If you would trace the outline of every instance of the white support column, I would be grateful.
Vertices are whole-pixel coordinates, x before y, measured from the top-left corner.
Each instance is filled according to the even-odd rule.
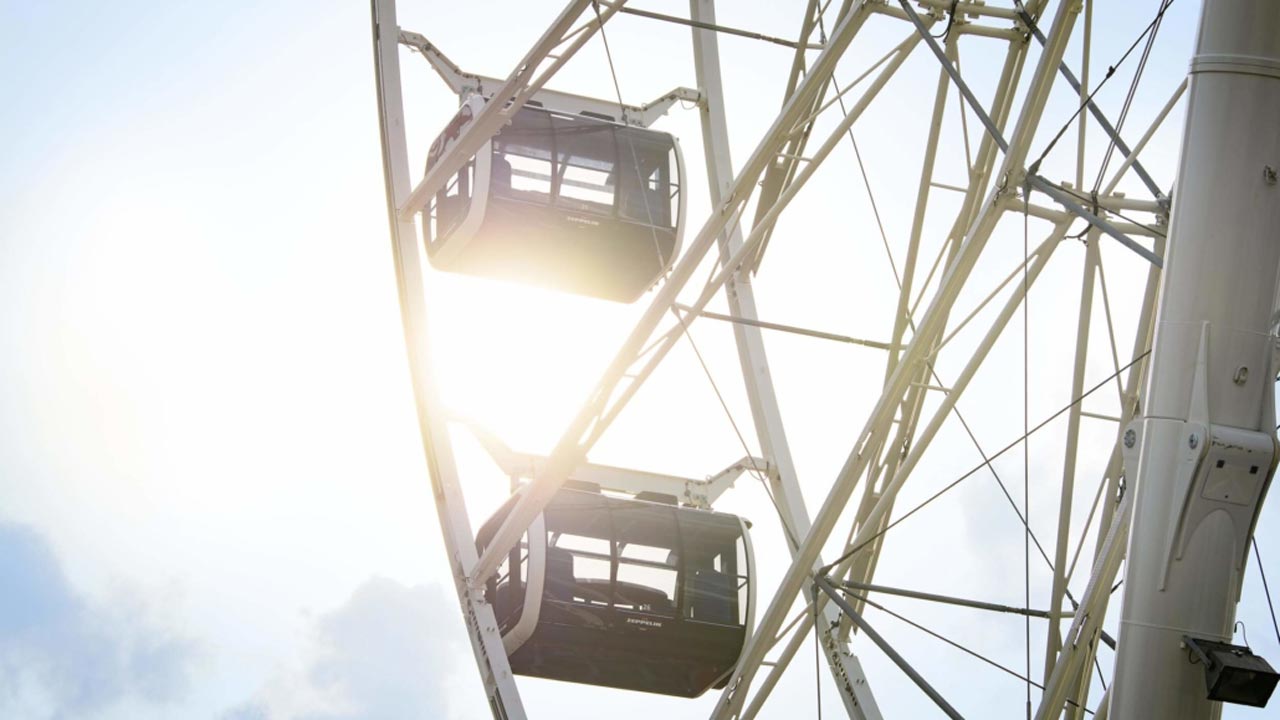
[[[1144,417],[1132,425],[1141,447],[1130,489],[1135,493],[1115,678],[1111,691],[1110,715],[1117,718],[1158,717],[1172,720],[1217,717],[1221,707],[1207,699],[1202,665],[1193,665],[1181,645],[1183,634],[1229,641],[1249,540],[1276,460],[1271,321],[1280,257],[1280,187],[1275,178],[1280,162],[1280,5],[1266,0],[1206,0],[1191,71],[1188,107]]]
[[[796,552],[799,539],[808,533],[810,522],[799,486],[769,368],[761,330],[757,327],[735,322],[733,326],[743,377],[762,454],[772,467],[772,488],[791,553]],[[717,36],[714,31],[695,27],[692,31],[697,84],[703,101],[700,108],[705,159],[712,205],[719,206],[732,186],[733,172],[724,104]],[[859,661],[842,643],[837,643],[834,629],[839,626],[840,612],[828,604],[819,617],[817,630],[830,668],[849,717],[872,719],[881,717]],[[749,269],[742,265],[723,287],[732,316],[749,320],[758,319]],[[742,235],[739,223],[734,222],[725,227],[718,240],[722,263],[742,247]],[[714,0],[690,0],[691,20],[713,26],[716,22]]]
[[[372,0],[372,23],[384,172],[393,253],[414,394],[427,465],[456,591],[494,720],[524,720],[525,715],[503,645],[492,607],[468,587],[465,570],[475,564],[477,551],[461,493],[444,414],[440,412],[427,343],[427,325],[421,261],[414,223],[398,218],[397,209],[411,192],[399,62],[399,30],[396,20],[394,0]]]

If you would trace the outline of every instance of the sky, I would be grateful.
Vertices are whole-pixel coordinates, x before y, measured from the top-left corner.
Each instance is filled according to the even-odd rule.
[[[439,536],[413,407],[386,223],[367,5],[341,2],[0,3],[0,399],[0,718],[486,718],[487,714]],[[485,424],[519,450],[546,452],[643,309],[431,271],[432,348],[449,411]],[[755,283],[762,318],[858,337],[886,339],[897,290],[850,146],[841,146],[784,216]],[[591,453],[592,461],[693,477],[711,475],[757,447],[728,327],[702,320],[692,332],[717,384],[713,391],[688,344],[682,342]],[[878,581],[1014,604],[1021,602],[1022,533],[992,477],[980,474],[885,545]],[[880,390],[885,360],[877,350],[769,333],[767,349],[803,491],[811,509],[820,503]],[[854,127],[892,252],[901,263],[937,66],[921,49]],[[558,3],[418,1],[400,7],[401,26],[423,33],[466,70],[503,77],[559,10]],[[1030,296],[1031,418],[1045,417],[1067,402],[1082,246],[1067,244]],[[767,128],[781,100],[791,52],[749,39],[721,39],[732,154],[737,168]],[[623,98],[636,104],[695,83],[686,29],[622,16],[607,27]],[[868,617],[968,714],[1013,717],[1021,713],[1022,685],[887,617]],[[717,693],[690,701],[522,679],[519,685],[531,717],[596,717],[603,703],[619,718],[705,716]],[[988,452],[1021,433],[1021,396],[1007,387],[1020,374],[1023,339],[1017,320],[960,405]],[[1126,126],[1135,138],[1182,79],[1194,36],[1197,3],[1180,0],[1169,11]],[[891,606],[1017,668],[1023,653],[1022,625],[904,601]],[[761,602],[787,567],[781,532],[761,487],[742,479],[717,507],[753,519]],[[420,158],[457,103],[419,57],[403,52],[411,155]],[[948,421],[899,501],[909,508],[981,460],[959,424]],[[1062,456],[1061,423],[1032,442],[1032,529],[1053,538]],[[478,524],[507,495],[507,482],[460,425],[453,434],[472,522]],[[1121,247],[1103,246],[1121,365],[1130,349],[1143,265]],[[657,126],[680,139],[689,179],[689,239],[709,213],[697,112],[677,106]],[[871,645],[856,644],[883,707],[898,717],[929,717],[935,710]],[[1154,1],[1096,11],[1094,70],[1114,62],[1154,13]],[[1021,259],[1021,222],[1002,224],[958,306],[968,312]],[[798,32],[801,3],[722,3],[721,22],[782,37]],[[1073,528],[1081,528],[1115,428],[1086,423]],[[595,40],[551,84],[555,88],[608,99],[615,90]],[[880,19],[859,37],[837,73],[846,82],[908,34],[904,25]],[[816,712],[812,663],[796,661],[763,718]],[[1251,562],[1240,611],[1255,650],[1280,658]],[[1176,171],[1180,105],[1142,158],[1167,189]],[[995,85],[993,41],[975,38],[962,43],[962,64],[980,98]],[[988,307],[939,362],[939,373],[953,379],[993,314]],[[938,178],[963,174],[962,125],[952,100]],[[940,193],[926,219],[925,256],[937,253],[956,201]],[[1265,567],[1280,568],[1280,518],[1272,503],[1258,525]],[[1096,315],[1087,386],[1112,372],[1105,320]],[[1061,87],[1050,104],[1037,148],[1070,116],[1076,105]],[[1073,178],[1074,130],[1043,166],[1051,179]],[[1131,60],[1097,99],[1116,117],[1133,69]],[[1020,503],[1022,455],[1014,451],[993,464]],[[635,6],[683,15],[684,2],[653,0]],[[840,712],[830,682],[823,677],[823,712]],[[1049,573],[1033,568],[1032,587],[1044,598]],[[1087,152],[1093,169],[1105,148],[1094,133]],[[1100,393],[1089,409],[1112,412],[1117,401]],[[1032,220],[1031,241],[1048,227]]]

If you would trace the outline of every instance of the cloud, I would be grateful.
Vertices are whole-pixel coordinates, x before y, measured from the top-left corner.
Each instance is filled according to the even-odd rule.
[[[48,543],[31,528],[0,522],[0,578],[4,578],[0,601],[0,716],[39,718],[79,717],[129,698],[161,705],[185,696],[197,652],[195,643],[161,628],[150,617],[149,609],[134,597],[110,603],[94,603],[72,589]]]
[[[391,720],[446,717],[449,713],[449,697],[456,670],[471,666],[471,653],[460,636],[458,612],[436,586],[407,586],[388,579],[374,577],[359,586],[344,605],[318,618],[312,627],[312,643],[299,666],[280,673],[249,702],[224,713],[224,720]]]

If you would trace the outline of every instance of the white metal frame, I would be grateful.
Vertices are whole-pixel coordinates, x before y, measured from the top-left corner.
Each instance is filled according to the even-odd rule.
[[[522,720],[526,717],[492,609],[468,582],[465,569],[474,566],[477,559],[475,538],[466,512],[448,430],[439,410],[438,391],[435,385],[431,357],[423,340],[427,337],[427,315],[423,300],[423,260],[413,219],[400,211],[412,197],[399,66],[399,32],[393,0],[374,0],[372,7],[372,24],[385,183],[398,289],[420,429],[441,530],[472,647],[491,711],[498,720]]]
[[[1231,432],[1205,410],[1175,411],[1179,430],[1156,435],[1141,398],[1188,392],[1193,378],[1155,376],[1192,345],[1160,338],[1192,335],[1156,329],[1156,305],[1173,201],[1138,158],[1188,86],[1183,83],[1132,147],[1089,99],[1090,1],[983,3],[942,0],[844,0],[837,9],[807,0],[783,107],[736,176],[730,161],[713,0],[689,0],[698,91],[679,88],[644,106],[629,106],[544,89],[545,83],[626,1],[600,2],[598,16],[587,12],[592,0],[572,0],[505,81],[463,72],[423,37],[395,26],[393,0],[373,0],[389,208],[419,416],[454,577],[495,717],[524,717],[481,586],[562,484],[571,476],[624,492],[658,491],[707,507],[746,469],[766,476],[790,542],[792,563],[757,626],[712,717],[755,717],[813,625],[815,603],[820,643],[850,718],[879,718],[879,706],[849,642],[860,629],[878,638],[862,618],[865,596],[836,597],[837,587],[885,590],[871,584],[898,494],[948,418],[960,417],[958,401],[1076,221],[1088,223],[1070,398],[1084,396],[1091,324],[1099,288],[1110,331],[1111,312],[1099,243],[1105,234],[1149,261],[1133,347],[1125,357],[1112,330],[1110,351],[1121,415],[1103,418],[1074,402],[1067,410],[1065,456],[1055,542],[1044,558],[1051,568],[1044,677],[1036,718],[1081,717],[1089,702],[1089,668],[1095,661],[1112,584],[1131,541],[1145,553],[1165,539],[1129,539],[1136,481],[1153,458],[1178,455],[1160,443],[1181,443],[1186,422],[1198,422],[1204,449],[1183,459],[1184,481],[1200,488],[1207,478],[1201,459]],[[698,102],[713,209],[549,457],[520,456],[480,431],[481,440],[508,475],[530,478],[527,488],[484,552],[476,556],[423,345],[426,317],[412,220],[429,198],[525,101],[536,97],[555,109],[620,114],[622,121],[646,126],[681,99]],[[940,69],[894,318],[888,348],[883,390],[822,505],[811,518],[805,507],[769,371],[761,327],[780,327],[758,321],[750,272],[761,265],[779,216],[904,62],[923,43],[938,58]],[[762,458],[745,458],[707,482],[585,463],[586,453],[716,294],[725,291]],[[422,53],[455,93],[481,92],[492,100],[420,183],[410,191],[396,53],[401,43]],[[1192,89],[1226,77],[1249,76],[1259,92],[1272,92],[1280,51],[1271,46],[1242,48],[1232,13],[1260,13],[1280,31],[1280,14],[1255,0],[1207,0],[1217,51],[1198,59]],[[1047,220],[1054,227],[977,307],[957,321],[956,304],[1001,217],[1024,216]],[[1051,88],[1066,82],[1082,102],[1074,183],[1050,181],[1030,159]],[[1116,422],[1116,441],[1082,536],[1070,537],[1081,421],[1088,416]],[[857,81],[866,83],[858,97],[835,81],[836,64],[873,14],[902,20],[903,40]],[[1114,689],[1098,706],[1102,716],[1112,700],[1146,708],[1162,690],[1140,667],[1152,657],[1172,668],[1169,651],[1149,648],[1138,655],[1126,625]],[[964,140],[970,181],[964,186],[941,182],[933,172],[953,87],[963,123],[972,119],[984,129],[975,149]],[[1001,75],[988,105],[974,95],[960,70],[960,46],[965,37],[1005,44]],[[1269,311],[1237,342],[1195,335],[1206,358],[1224,345],[1270,351],[1276,261],[1253,264],[1253,289]],[[1007,296],[957,376],[944,382],[935,366],[940,352],[1021,274],[1024,283]],[[1124,158],[1099,194],[1082,198],[1088,116]],[[925,214],[935,189],[962,192],[963,201],[931,270],[922,254]],[[819,557],[860,486],[843,555],[833,567]],[[719,250],[719,270],[696,291],[695,302],[677,302],[713,245]],[[1094,537],[1089,580],[1080,598],[1068,589],[1088,536]],[[1064,54],[1083,14],[1085,59],[1079,79]],[[1016,91],[1033,42],[1042,46],[1021,107],[1015,111]],[[1126,198],[1116,186],[1132,170],[1150,190],[1151,199]],[[812,151],[816,119],[838,106],[844,114]],[[1271,360],[1255,374],[1249,398],[1270,394]],[[1223,618],[1232,615],[1239,574],[1220,587]],[[744,237],[739,218],[759,185],[756,216]],[[1248,539],[1262,492],[1239,514]],[[1180,717],[1209,717],[1204,706],[1182,703]],[[1141,607],[1166,607],[1149,599],[1126,601],[1125,618]],[[681,324],[661,330],[662,320],[678,306],[684,313]],[[1213,127],[1186,135],[1185,141],[1213,142]],[[807,610],[788,623],[801,592],[809,593]],[[1229,193],[1205,190],[1200,212]],[[949,28],[943,44],[929,34],[941,22]],[[833,595],[813,594],[815,573]],[[1119,216],[1138,212],[1152,217],[1141,224]],[[1209,309],[1216,327],[1230,309]],[[909,675],[918,676],[903,658],[890,652]],[[924,400],[929,392],[944,393],[936,406]],[[1273,426],[1274,409],[1258,416]],[[1275,435],[1260,424],[1251,432]]]

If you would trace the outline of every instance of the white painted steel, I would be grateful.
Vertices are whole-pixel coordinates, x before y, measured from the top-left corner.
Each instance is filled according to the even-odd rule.
[[[1070,627],[1065,635],[1068,640],[1060,653],[1048,680],[1035,716],[1036,720],[1051,720],[1059,717],[1068,695],[1084,673],[1089,672],[1089,663],[1094,656],[1111,589],[1110,579],[1114,577],[1124,556],[1124,548],[1128,538],[1132,494],[1127,494],[1117,509],[1114,520],[1104,536],[1095,559],[1090,579],[1082,596]]]
[[[1191,71],[1178,189],[1171,220],[1167,263],[1141,427],[1141,452],[1132,486],[1136,495],[1110,714],[1116,718],[1159,717],[1173,720],[1214,717],[1221,709],[1206,697],[1202,665],[1193,665],[1180,645],[1183,634],[1229,641],[1250,536],[1275,460],[1272,315],[1280,256],[1280,189],[1265,169],[1280,167],[1280,136],[1274,124],[1280,110],[1280,4],[1256,0],[1206,0]]]
[[[733,329],[743,378],[761,451],[771,464],[773,472],[768,475],[790,550],[795,551],[794,539],[802,537],[809,531],[809,521],[773,385],[760,328],[735,322]],[[731,190],[733,173],[716,33],[695,27],[692,31],[696,77],[704,100],[700,109],[707,175],[712,204],[720,205]],[[847,712],[851,718],[874,720],[881,716],[859,661],[844,643],[836,642],[834,631],[840,624],[840,612],[830,606],[819,617],[818,635],[834,639],[823,644],[828,665]],[[725,283],[724,290],[732,316],[750,321],[758,319],[750,272],[743,266]],[[722,262],[742,248],[742,233],[737,221],[726,226],[719,239]],[[690,0],[690,17],[697,22],[714,25],[716,21],[714,0]],[[753,581],[751,612],[754,627],[756,586]]]
[[[974,283],[970,275],[999,219],[1012,211],[1051,221],[1054,233],[1031,254],[1027,284],[1036,282],[1077,216],[1091,221],[1071,385],[1073,397],[1083,390],[1093,279],[1103,282],[1100,233],[1108,234],[1155,261],[1164,256],[1167,199],[1126,198],[1115,189],[1183,94],[1176,90],[1089,208],[1025,168],[1076,20],[1084,5],[1073,0],[1058,3],[1027,92],[1017,92],[1031,34],[1020,9],[1000,3],[925,0],[901,6],[881,0],[845,0],[821,53],[794,52],[785,104],[735,177],[730,160],[712,0],[689,0],[698,91],[678,89],[644,106],[623,107],[628,124],[646,125],[678,99],[698,98],[713,211],[549,458],[526,457],[486,442],[508,473],[533,479],[485,552],[475,552],[425,354],[420,260],[408,220],[528,98],[562,111],[618,112],[617,103],[543,89],[543,84],[598,28],[585,0],[571,2],[506,81],[463,73],[421,36],[395,29],[394,39],[423,53],[455,92],[478,92],[515,105],[494,113],[492,102],[410,195],[397,78],[383,68],[394,56],[392,0],[375,0],[375,22],[391,23],[379,38],[380,100],[397,265],[420,419],[451,563],[494,717],[523,717],[505,657],[495,657],[492,612],[478,590],[566,478],[586,479],[616,490],[666,492],[707,507],[745,470],[765,471],[794,560],[759,621],[713,717],[755,717],[812,627],[812,609],[780,634],[859,481],[865,484],[846,547],[868,546],[832,569],[832,581],[871,582],[894,501],[1022,301],[1021,288],[1007,299],[955,378],[939,378],[933,365],[950,340],[1002,291],[1000,286],[956,327],[950,318],[954,301]],[[1203,687],[1198,668],[1169,647],[1170,627],[1229,638],[1229,624],[1262,484],[1239,474],[1214,473],[1214,463],[1274,465],[1270,335],[1280,249],[1273,241],[1279,204],[1261,166],[1280,167],[1280,141],[1270,120],[1280,115],[1280,8],[1254,0],[1209,0],[1190,86],[1190,109],[1153,366],[1134,364],[1120,390],[1117,440],[1132,428],[1138,444],[1123,455],[1116,445],[1099,489],[1096,547],[1089,580],[1074,615],[1064,605],[1071,576],[1070,529],[1073,464],[1085,449],[1079,435],[1080,418],[1103,417],[1077,406],[1070,409],[1049,615],[1072,618],[1061,637],[1051,622],[1045,665],[1046,689],[1037,717],[1081,716],[1113,582],[1125,554],[1132,508],[1136,506],[1116,678],[1098,713],[1119,717],[1163,716],[1201,720],[1217,710],[1189,696]],[[1007,42],[990,107],[981,107],[959,72],[941,71],[895,313],[883,391],[816,517],[806,511],[776,400],[747,268],[756,268],[779,216],[920,41],[914,32],[863,75],[878,74],[818,148],[806,148],[816,118],[846,98],[828,95],[835,66],[871,14],[933,26],[959,13],[938,57],[958,66],[960,37],[981,36],[985,48]],[[702,481],[585,463],[585,454],[680,338],[679,326],[654,339],[655,331],[714,243],[722,263],[692,303],[679,304],[693,321],[724,286],[737,348],[761,453]],[[819,638],[850,718],[881,716],[860,663],[848,648],[852,627],[825,597],[817,597]],[[964,142],[969,184],[943,183],[932,173],[952,84],[969,98],[963,112],[989,116],[994,134],[981,133],[976,154]],[[956,190],[964,195],[937,260],[922,282],[916,265],[932,188]],[[1150,267],[1131,358],[1118,358],[1113,332],[1111,355],[1117,366],[1149,348],[1160,270]],[[744,238],[738,220],[761,177],[765,180],[752,229]],[[823,2],[806,2],[799,44],[810,43]],[[1028,202],[1014,191],[1033,183],[1053,207]],[[1150,375],[1146,417],[1129,424],[1140,406],[1139,387]],[[1115,212],[1152,214],[1150,227],[1117,219]],[[1082,185],[1085,154],[1076,148],[1074,189]],[[1024,10],[1037,20],[1048,3],[1032,0]],[[1016,121],[1002,159],[998,157],[1009,120]],[[752,680],[763,666],[770,671],[751,696]],[[606,21],[623,3],[599,4]],[[578,15],[589,16],[580,32],[567,35]],[[1121,496],[1121,476],[1141,473]],[[1212,557],[1215,570],[1190,567]],[[1193,425],[1202,444],[1186,445]],[[1239,252],[1220,252],[1224,242],[1239,244]],[[925,403],[926,391],[946,386],[938,396]],[[1025,97],[1020,113],[1013,113],[1014,97]],[[781,655],[765,659],[786,638]],[[1239,366],[1252,371],[1238,384]]]
[[[392,244],[403,324],[420,430],[437,511],[455,587],[489,706],[496,720],[524,720],[525,714],[491,606],[468,585],[465,569],[476,562],[476,546],[459,484],[448,431],[442,414],[430,355],[427,351],[427,327],[422,264],[414,222],[402,218],[396,213],[411,190],[399,64],[399,37],[394,0],[373,0],[371,8],[384,174]]]
[[[869,460],[866,450],[879,446],[887,434],[900,399],[923,361],[934,338],[942,331],[943,321],[974,265],[1000,214],[997,201],[1005,190],[996,188],[968,233],[959,255],[949,269],[938,293],[919,324],[917,332],[905,352],[901,363],[893,373],[825,501],[815,517],[812,529],[780,585],[772,603],[762,619],[756,637],[748,645],[737,676],[727,687],[715,717],[730,717],[741,707],[742,696],[765,654],[760,638],[777,632],[827,538],[832,530]],[[1033,81],[1024,110],[1009,146],[1000,176],[1007,177],[1021,168],[1025,158],[1076,14],[1071,3],[1060,6]],[[907,476],[899,474],[888,486],[867,515],[866,523],[855,536],[852,545],[857,546],[866,542]]]
[[[1083,708],[1087,695],[1089,682],[1087,669],[1095,660],[1101,628],[1111,596],[1111,588],[1124,555],[1127,536],[1132,493],[1120,497],[1120,482],[1124,467],[1136,465],[1136,429],[1132,447],[1123,439],[1138,410],[1139,390],[1144,382],[1149,364],[1144,361],[1136,364],[1128,373],[1121,395],[1121,415],[1111,456],[1104,474],[1102,505],[1091,573],[1070,628],[1063,636],[1067,641],[1053,662],[1035,718],[1039,720],[1059,717],[1073,684],[1080,686],[1076,696]],[[1149,266],[1131,356],[1137,358],[1149,350],[1155,323],[1154,310],[1160,275],[1159,267]],[[1156,251],[1163,252],[1163,244],[1157,240]]]
[[[443,268],[451,267],[454,261],[463,253],[483,223],[488,204],[492,171],[492,139],[484,142],[476,152],[472,187],[465,217],[443,238],[438,234],[433,235],[427,247],[430,261],[433,265]],[[486,103],[482,96],[473,95],[464,100],[455,119],[479,117]],[[456,143],[458,138],[454,137],[452,142],[442,134],[435,142],[441,145],[441,155],[448,153]],[[470,122],[462,127],[463,133],[470,128]],[[424,217],[423,225],[429,221]]]
[[[1071,539],[1070,534],[1082,407],[1079,403],[1069,410],[1063,467],[1049,609],[1052,617],[1048,622],[1044,679],[1047,683],[1061,645],[1057,615],[1062,609],[1066,592],[1067,566],[1066,558]],[[1083,392],[1094,291],[1100,255],[1098,245],[1098,233],[1095,229],[1089,234],[1082,275],[1081,298],[1078,315],[1074,366],[1069,397],[1078,397]]]
[[[573,478],[579,481],[596,484],[603,489],[631,495],[647,492],[672,496],[682,504],[709,510],[715,500],[728,490],[743,473],[757,473],[767,475],[772,472],[769,463],[762,459],[748,456],[737,461],[715,474],[703,480],[593,463],[583,463],[574,471]],[[495,435],[476,425],[468,427],[504,474],[512,478],[532,479],[538,475],[546,461],[545,457],[513,451]]]
[[[570,114],[585,114],[609,117],[632,126],[649,127],[678,102],[701,103],[701,95],[695,88],[679,87],[644,105],[617,104],[616,100],[606,100],[544,88],[537,90],[529,99],[539,102],[543,106]],[[505,80],[463,71],[421,33],[401,30],[400,43],[420,52],[455,94],[462,97],[475,93],[489,99],[504,84]]]
[[[475,117],[470,127],[459,138],[453,149],[440,159],[397,208],[400,219],[410,220],[426,206],[428,202],[458,171],[546,82],[560,67],[572,57],[627,0],[617,0],[603,11],[599,21],[591,20],[575,34],[569,33],[572,25],[590,4],[592,0],[571,0],[558,18],[524,57],[501,87],[495,91],[482,113]],[[549,59],[553,60],[540,74],[538,70]],[[567,47],[559,48],[565,41],[569,43]],[[558,49],[558,53],[552,59],[552,52]]]
[[[547,534],[545,528],[545,518],[541,515],[534,520],[529,529],[528,566],[524,598],[520,619],[502,638],[504,647],[508,657],[522,646],[533,634],[540,618],[546,575],[546,552]]]

